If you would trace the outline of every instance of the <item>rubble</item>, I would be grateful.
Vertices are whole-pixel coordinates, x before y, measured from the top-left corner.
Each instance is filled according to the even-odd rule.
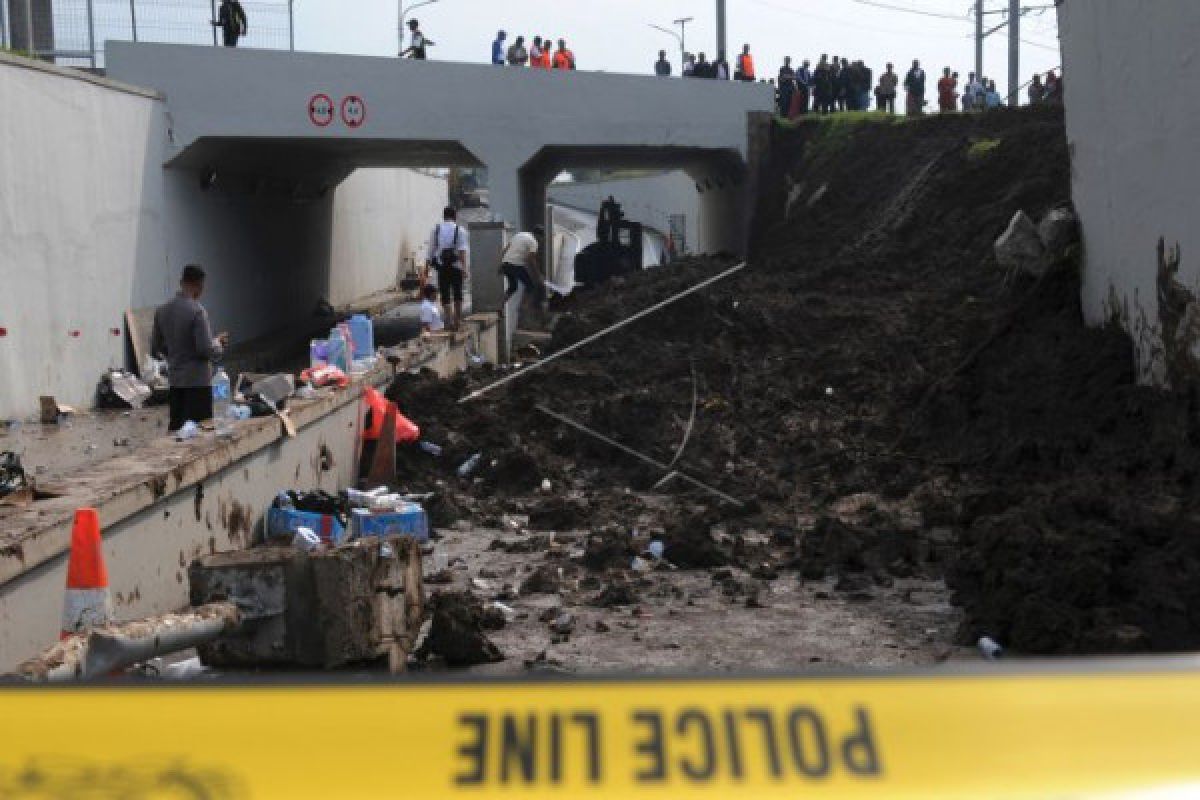
[[[484,632],[485,612],[481,601],[469,592],[439,592],[430,597],[431,623],[429,634],[418,653],[418,658],[439,657],[449,666],[462,667],[502,661],[505,657]]]

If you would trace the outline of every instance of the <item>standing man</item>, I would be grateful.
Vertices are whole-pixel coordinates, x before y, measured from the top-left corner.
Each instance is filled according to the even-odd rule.
[[[906,76],[904,83],[907,95],[906,112],[910,116],[916,116],[924,113],[926,85],[926,72],[921,68],[919,60],[914,60],[912,67]]]
[[[899,81],[898,75],[894,71],[893,63],[888,63],[884,74],[880,76],[879,85],[876,91],[877,95],[877,111],[895,114],[895,105]]]
[[[525,46],[523,36],[518,36],[515,42],[507,51],[507,61],[510,66],[523,67],[529,62],[529,53]]]
[[[558,48],[553,57],[553,68],[556,70],[576,70],[576,65],[575,58],[572,51],[567,48],[565,40],[559,38],[558,43]]]
[[[532,68],[537,68],[541,66],[543,51],[543,40],[541,36],[535,36],[529,51],[529,63]],[[550,47],[547,43],[546,48]]]
[[[1028,94],[1030,105],[1039,105],[1045,100],[1045,88],[1041,80],[1040,74],[1034,74],[1031,82],[1028,88]]]
[[[982,85],[976,73],[970,72],[968,76],[968,80],[964,88],[962,99],[962,107],[964,112],[969,112],[979,108],[979,97],[983,90]]]
[[[754,61],[749,44],[745,44],[742,53],[738,58],[737,63],[737,72],[738,80],[746,82],[754,82],[756,79],[756,73]]]
[[[813,75],[813,86],[815,103],[814,111],[821,114],[828,113],[832,89],[832,75],[827,55],[823,54],[820,59]]]
[[[945,67],[943,76],[937,83],[940,113],[948,113],[953,112],[957,109],[958,101],[958,78],[952,75],[951,67]]]
[[[778,115],[788,118],[796,86],[796,73],[791,65],[792,61],[791,57],[785,57],[784,62],[778,73]]]
[[[238,39],[248,34],[248,23],[247,16],[240,0],[222,0],[218,13],[217,20],[213,21],[212,25],[221,29],[223,37],[223,43],[225,47],[237,47]]]
[[[546,291],[537,267],[540,239],[544,238],[544,227],[536,226],[532,233],[522,232],[516,234],[505,250],[502,256],[501,271],[506,280],[506,304],[515,294],[522,285],[540,309],[545,301]]]
[[[417,19],[413,19],[408,22],[411,34],[411,43],[409,47],[399,55],[401,58],[410,57],[414,60],[427,60],[427,48],[435,44],[432,40],[428,40],[419,29],[419,23]]]
[[[436,225],[431,236],[427,259],[438,271],[438,288],[451,330],[458,330],[461,323],[465,280],[469,273],[469,249],[467,232],[457,222],[456,210],[449,206],[444,209],[442,222]]]
[[[213,418],[212,363],[222,356],[229,339],[227,332],[212,336],[207,312],[198,302],[204,291],[206,274],[199,266],[187,265],[183,271],[179,291],[171,301],[156,310],[153,324],[152,351],[157,357],[165,356],[168,363],[170,420],[168,430],[175,433],[188,419],[197,423]]]
[[[491,63],[496,66],[504,66],[506,63],[506,52],[505,43],[507,35],[505,31],[500,30],[492,44],[492,48]]]
[[[717,80],[726,81],[730,80],[730,72],[729,65],[726,59],[724,52],[720,52],[716,61],[712,65],[712,77]]]
[[[660,50],[658,61],[655,64],[655,74],[659,77],[670,77],[672,73],[672,68],[670,63],[667,59],[665,50]]]
[[[687,78],[695,77],[694,73],[696,65],[696,60],[694,55],[690,53],[686,53],[684,59],[681,75],[682,77]]]

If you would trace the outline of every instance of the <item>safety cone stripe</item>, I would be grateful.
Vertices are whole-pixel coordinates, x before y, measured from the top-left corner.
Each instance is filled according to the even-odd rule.
[[[69,589],[65,592],[62,625],[62,634],[67,635],[90,628],[104,625],[111,621],[112,615],[111,601],[108,589]]]

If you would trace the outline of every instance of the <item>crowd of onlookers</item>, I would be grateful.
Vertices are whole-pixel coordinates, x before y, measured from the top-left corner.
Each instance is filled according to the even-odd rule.
[[[507,32],[501,29],[492,44],[491,63],[497,66],[504,66],[562,70],[576,70],[575,54],[568,48],[564,39],[558,39],[557,48],[550,37],[535,36],[527,46],[525,36],[518,36],[511,45],[507,44]]]

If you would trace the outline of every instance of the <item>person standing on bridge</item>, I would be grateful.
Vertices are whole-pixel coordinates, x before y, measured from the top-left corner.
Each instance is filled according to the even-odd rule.
[[[899,82],[899,77],[895,72],[893,63],[888,63],[885,72],[880,77],[878,86],[876,90],[876,103],[877,111],[886,113],[895,114],[897,93]]]
[[[906,112],[908,116],[916,116],[924,113],[926,86],[926,72],[921,68],[919,60],[914,60],[912,67],[906,76],[904,83],[907,95]]]
[[[958,77],[953,75],[950,67],[945,67],[943,76],[938,83],[939,109],[941,113],[949,113],[957,110],[958,102]]]
[[[796,89],[796,74],[792,64],[791,56],[785,57],[784,62],[778,73],[778,104],[777,113],[783,117],[788,117]]]
[[[400,54],[400,58],[409,57],[415,60],[427,60],[427,48],[435,44],[432,40],[428,40],[419,29],[419,24],[418,20],[414,19],[407,22],[411,33],[410,46]]]
[[[667,59],[665,50],[660,50],[659,58],[654,67],[656,76],[661,77],[670,77],[672,73],[672,67],[670,61]]]
[[[442,222],[436,225],[431,236],[428,253],[428,261],[437,269],[439,292],[452,330],[458,330],[461,323],[465,280],[469,273],[469,247],[467,233],[457,222],[456,210],[449,206],[444,209]]]
[[[495,66],[504,66],[506,63],[506,49],[505,44],[507,35],[505,31],[500,30],[492,44],[491,64]]]
[[[240,0],[222,0],[216,20],[212,22],[212,26],[219,27],[222,31],[224,47],[237,47],[238,40],[248,34],[248,19]]]
[[[520,68],[525,67],[529,60],[529,53],[524,44],[525,41],[523,36],[518,36],[514,44],[508,50],[507,55],[508,65]]]
[[[742,53],[738,56],[737,63],[737,69],[735,75],[737,80],[745,82],[754,82],[756,79],[756,73],[754,60],[751,54],[751,48],[749,44],[745,44]]]
[[[532,41],[529,52],[529,63],[531,68],[537,68],[541,67],[543,54],[544,53],[543,40],[541,36],[535,36]]]
[[[204,291],[206,275],[200,266],[188,265],[183,270],[179,291],[173,299],[155,312],[152,337],[152,353],[159,357],[165,356],[168,364],[169,394],[169,432],[176,432],[189,420],[197,423],[213,418],[212,363],[222,356],[229,339],[227,332],[212,336],[207,311],[198,302]]]
[[[575,58],[573,52],[567,48],[566,44],[564,39],[558,39],[558,48],[553,57],[553,68],[556,70],[576,70],[576,65]]]

